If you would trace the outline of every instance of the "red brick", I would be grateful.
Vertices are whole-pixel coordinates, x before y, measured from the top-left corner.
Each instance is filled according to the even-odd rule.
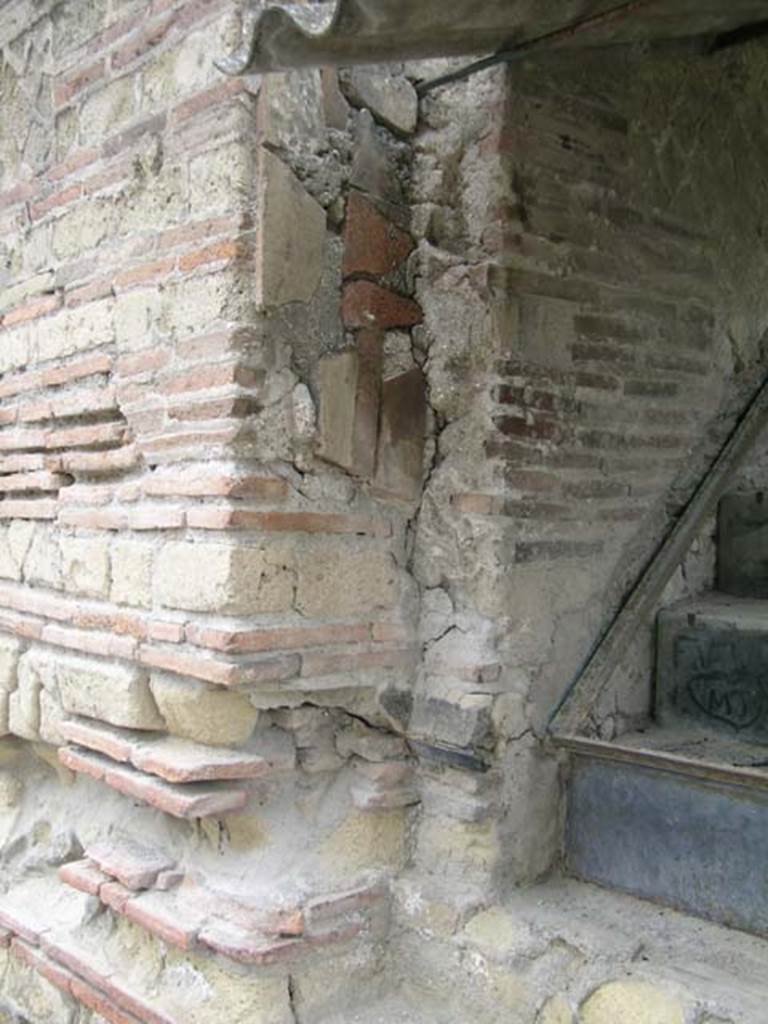
[[[38,185],[25,182],[21,182],[12,188],[0,194],[0,209],[27,201],[35,194]]]
[[[86,858],[82,860],[62,865],[59,869],[58,874],[61,881],[74,888],[90,895],[98,896],[101,886],[110,880],[108,875],[101,871],[93,860]]]
[[[38,220],[45,216],[48,212],[59,207],[68,205],[78,200],[82,195],[82,187],[78,184],[69,187],[44,199],[30,205],[30,219],[33,221]]]
[[[71,482],[70,477],[45,471],[25,473],[0,477],[0,493],[19,491],[55,492]]]
[[[38,973],[57,988],[66,993],[70,993],[70,986],[73,979],[71,975],[59,967],[38,950],[31,947],[23,941],[14,937],[11,942],[11,953],[19,960]]]
[[[185,525],[185,513],[183,509],[175,508],[165,508],[161,506],[138,507],[130,512],[128,525],[133,530],[139,531],[179,529]]]
[[[112,635],[111,633],[98,633],[66,628],[58,625],[46,625],[43,630],[43,637],[44,642],[107,658],[119,658],[130,660],[134,657],[136,649],[136,641],[129,637]]]
[[[110,1024],[140,1024],[140,1020],[130,1014],[124,1012],[110,1000],[99,990],[80,979],[75,977],[72,981],[70,986],[71,994],[78,1002],[92,1010]]]
[[[128,512],[117,509],[92,509],[70,508],[65,507],[60,510],[57,521],[62,525],[86,529],[119,531],[126,528],[128,521]]]
[[[133,34],[126,43],[114,50],[111,55],[111,69],[121,69],[145,54],[160,43],[173,25],[174,19],[172,15],[164,18],[152,25]]]
[[[61,465],[64,470],[70,473],[92,475],[108,474],[133,468],[139,462],[139,450],[136,445],[123,445],[121,448],[97,452],[67,452],[61,455]]]
[[[115,422],[53,430],[46,438],[46,447],[50,449],[57,449],[103,445],[119,444],[125,440],[126,434],[126,426],[122,423]]]
[[[116,366],[116,373],[121,376],[132,376],[161,369],[167,366],[171,359],[171,350],[167,348],[156,347],[147,351],[138,353],[134,355],[124,356],[119,359]]]
[[[131,900],[125,907],[125,916],[135,924],[171,945],[184,950],[189,950],[195,946],[198,933],[204,922],[204,916],[197,914],[187,905],[181,907],[172,894],[156,893],[148,893]]]
[[[203,365],[170,377],[164,382],[163,389],[166,394],[175,394],[206,390],[213,388],[231,385],[240,385],[244,387],[256,387],[262,379],[260,373],[235,363],[221,363],[210,365]]]
[[[52,408],[50,402],[43,400],[38,400],[34,402],[28,402],[21,404],[18,408],[18,420],[23,423],[43,421],[52,418]]]
[[[186,400],[182,404],[169,406],[167,412],[170,419],[181,421],[213,421],[227,419],[243,419],[259,410],[259,406],[255,399],[233,396],[192,403]]]
[[[458,512],[465,514],[484,515],[499,515],[503,508],[504,500],[503,496],[499,495],[472,493],[452,495],[452,503]]]
[[[85,68],[79,68],[76,73],[56,83],[54,87],[54,101],[57,108],[66,105],[77,94],[103,77],[106,71],[106,65],[103,58]]]
[[[165,259],[141,265],[117,274],[113,280],[113,285],[119,289],[124,288],[126,289],[138,285],[166,279],[175,269],[175,263],[173,259]]]
[[[162,852],[133,841],[124,840],[116,842],[103,842],[92,845],[86,851],[87,855],[98,867],[104,873],[116,879],[128,890],[137,891],[152,888],[160,871],[174,867],[176,863]]]
[[[386,537],[391,535],[391,524],[385,520],[361,516],[326,513],[298,512],[261,512],[240,508],[202,507],[189,510],[187,517],[188,526],[205,529],[220,529],[231,528],[250,529],[261,532],[279,532],[349,534]]]
[[[84,149],[76,152],[70,157],[54,165],[48,169],[47,174],[48,179],[52,181],[60,180],[65,178],[97,160],[99,156],[99,150],[95,149]]]
[[[43,371],[42,382],[45,386],[56,386],[97,374],[108,374],[112,368],[112,358],[105,354],[97,354],[92,356]]]
[[[242,810],[247,802],[247,794],[244,790],[226,787],[222,785],[201,783],[181,785],[166,783],[146,774],[124,767],[107,767],[104,776],[106,784],[127,796],[144,802],[175,817],[189,819],[207,817],[220,817]]]
[[[62,297],[60,293],[46,295],[16,307],[4,315],[2,321],[3,327],[8,327],[42,317],[51,312],[59,309],[62,303]]]
[[[246,254],[246,249],[242,242],[238,241],[224,240],[178,257],[178,264],[179,270],[184,273],[194,270],[199,266],[226,261],[234,261]]]
[[[0,519],[16,518],[21,519],[56,519],[58,508],[56,501],[44,499],[26,501],[6,499],[0,502]]]
[[[399,643],[406,644],[413,639],[413,630],[404,624],[380,622],[372,624],[372,639],[376,642],[392,643],[397,644]]]
[[[222,82],[206,90],[199,93],[177,105],[172,112],[173,117],[178,123],[193,117],[202,111],[207,110],[229,100],[233,97],[246,92],[245,83],[240,79],[234,78],[230,80]]]
[[[134,742],[122,735],[119,730],[106,724],[80,720],[68,720],[61,723],[59,727],[64,738],[71,742],[103,754],[112,759],[121,762],[130,762]]]
[[[0,432],[0,451],[21,451],[45,448],[48,437],[46,431],[39,429],[17,429],[13,430]]]
[[[270,682],[279,682],[297,675],[299,666],[297,657],[291,656],[267,659],[258,662],[240,663],[211,658],[205,658],[195,653],[186,653],[143,645],[140,651],[139,659],[141,663],[180,675],[184,675],[225,686],[232,686]]]
[[[0,409],[0,425],[4,426],[16,422],[18,414],[18,409],[11,407],[12,408]]]
[[[54,397],[51,403],[54,417],[67,418],[116,411],[118,410],[114,388],[110,387],[84,389],[71,396]]]
[[[403,328],[411,327],[421,322],[423,317],[420,307],[411,299],[399,295],[371,282],[363,281],[356,281],[345,284],[342,301],[342,313],[345,326],[352,329],[377,327],[382,329]]]
[[[105,760],[96,758],[94,755],[64,747],[58,749],[58,760],[73,772],[87,775],[99,781],[104,781],[108,764]],[[0,924],[4,922],[0,914]]]
[[[303,627],[251,630],[225,629],[194,625],[188,626],[186,630],[187,639],[196,645],[229,653],[250,653],[262,651],[287,650],[309,647],[363,642],[369,638],[370,629],[367,624],[331,625],[316,627]]]
[[[283,962],[302,952],[302,944],[298,939],[268,940],[262,935],[252,933],[243,928],[224,922],[218,922],[205,928],[200,932],[199,939],[202,944],[217,953],[239,963],[261,965]]]
[[[359,192],[352,191],[349,197],[344,232],[344,252],[342,270],[345,277],[357,274],[382,276],[393,272],[403,263],[414,248],[414,243],[411,237],[381,214],[374,205],[361,196]]]
[[[190,470],[184,473],[160,474],[152,474],[143,484],[144,494],[154,496],[179,496],[202,497],[212,496],[231,497],[245,497],[270,501],[283,501],[287,496],[289,488],[287,482],[279,478],[231,474],[200,470],[196,471]]]
[[[243,230],[249,230],[252,226],[252,217],[248,214],[243,212],[231,217],[212,219],[186,224],[166,230],[156,237],[156,244],[159,249],[171,249],[201,240],[207,241],[218,236],[231,236]]]
[[[25,915],[14,906],[4,906],[0,903],[0,926],[34,945],[38,945],[41,936],[45,928],[43,924],[34,920],[30,915]]]
[[[184,626],[174,622],[160,621],[152,617],[147,624],[147,638],[153,640],[170,643],[180,643],[184,638]]]
[[[413,664],[415,653],[414,649],[392,649],[350,653],[311,653],[302,656],[302,677],[319,676],[356,671],[362,671],[379,668],[406,668]]]

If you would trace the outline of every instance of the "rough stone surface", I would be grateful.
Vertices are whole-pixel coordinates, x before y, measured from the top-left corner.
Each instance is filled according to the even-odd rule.
[[[631,1024],[684,1024],[686,1015],[685,1008],[677,998],[652,983],[637,981],[615,981],[602,986],[581,1006],[580,1013],[583,1024],[614,1024],[618,1020]]]
[[[202,743],[217,745],[236,745],[244,742],[250,737],[258,718],[258,712],[243,694],[225,691],[193,681],[177,679],[159,674],[153,674],[151,681],[151,692],[168,729],[174,735]]]

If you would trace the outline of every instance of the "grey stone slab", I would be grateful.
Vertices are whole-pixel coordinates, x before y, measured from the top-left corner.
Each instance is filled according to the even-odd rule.
[[[573,761],[568,804],[566,854],[568,870],[572,875],[680,909],[710,920],[763,935],[768,934],[768,794],[743,787],[708,783],[653,769],[577,757]]]
[[[762,491],[748,494],[732,494],[724,496],[719,505],[718,522],[718,553],[717,570],[718,588],[722,591],[733,595],[768,599],[768,497]]]
[[[703,599],[679,604],[663,610],[658,617],[657,670],[656,679],[656,716],[661,725],[668,726],[677,723],[694,723],[732,735],[768,743],[768,603],[716,594]]]

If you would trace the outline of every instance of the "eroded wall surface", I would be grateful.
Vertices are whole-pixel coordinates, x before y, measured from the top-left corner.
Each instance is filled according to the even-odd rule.
[[[2,1011],[9,1021],[276,1024],[336,1020],[401,983],[452,1000],[457,1019],[571,1022],[573,1004],[602,1021],[589,993],[608,976],[555,932],[543,943],[489,907],[509,889],[557,869],[561,838],[561,767],[544,741],[547,719],[735,419],[759,376],[764,332],[764,57],[760,47],[709,58],[690,52],[584,54],[486,73],[417,102],[412,81],[445,69],[439,64],[224,80],[211,63],[235,43],[239,20],[229,4],[128,0],[94,5],[19,3],[2,14],[0,170],[0,821]],[[645,721],[650,709],[652,626],[644,623],[593,723],[604,738]],[[702,589],[713,576],[712,523],[706,525],[663,600]]]

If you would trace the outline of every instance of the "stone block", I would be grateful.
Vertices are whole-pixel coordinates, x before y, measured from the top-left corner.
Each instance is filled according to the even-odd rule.
[[[323,358],[318,366],[318,385],[320,396],[320,456],[361,478],[371,479],[375,464],[381,385],[382,335],[375,331],[365,331],[360,334],[357,349]]]
[[[324,210],[308,193],[286,165],[266,149],[261,149],[259,166],[260,224],[257,254],[257,301],[263,308],[273,308],[293,302],[308,302],[318,289],[323,271],[326,229],[326,216]]]
[[[395,272],[408,257],[414,247],[414,242],[408,233],[398,227],[357,191],[353,191],[348,198],[344,234],[344,254],[342,268],[344,276],[359,274],[382,276]]]
[[[342,300],[342,316],[345,326],[350,329],[378,328],[384,330],[413,327],[421,322],[423,318],[421,309],[413,299],[401,295],[373,282],[361,280],[353,280],[344,285]]]
[[[58,540],[61,554],[61,568],[63,587],[66,591],[92,597],[106,598],[109,594],[110,580],[109,540],[98,538],[88,538],[63,536]]]
[[[548,999],[541,1009],[536,1019],[536,1024],[574,1024],[574,1015],[568,1003],[564,997],[559,995]]]
[[[40,690],[40,715],[39,734],[42,741],[57,747],[62,745],[65,741],[61,728],[62,723],[66,720],[67,715],[58,699],[44,688]]]
[[[7,636],[0,636],[0,692],[8,692],[14,690],[17,684],[17,668],[22,647],[20,641],[13,637]]]
[[[248,202],[253,176],[250,148],[240,142],[213,147],[190,162],[190,186],[189,199],[192,216],[197,217],[207,214],[241,210]],[[276,164],[281,162],[273,157]]]
[[[492,745],[492,718],[493,698],[489,695],[472,695],[468,697],[457,694],[452,700],[439,697],[418,696],[415,701],[410,726],[410,733],[429,742],[443,743],[460,749],[471,750]]]
[[[580,1008],[581,1024],[630,1024],[686,1024],[686,1009],[679,999],[658,985],[638,980],[625,980],[606,983],[597,989]]]
[[[16,520],[7,527],[0,530],[0,577],[17,581],[22,579],[24,561],[30,546],[36,527],[35,523],[27,520]]]
[[[26,670],[22,662],[18,674],[18,687],[10,694],[8,708],[8,726],[11,733],[23,739],[37,741],[40,737],[40,704],[41,684],[35,672]]]
[[[133,840],[124,837],[114,841],[99,842],[88,847],[86,854],[98,867],[102,872],[116,879],[123,885],[134,892],[152,887],[161,871],[173,867],[175,862],[161,851],[144,845]]]
[[[157,559],[155,577],[156,596],[163,606],[193,611],[214,611],[220,614],[239,614],[246,615],[284,611],[291,607],[293,595],[293,575],[286,566],[270,559],[267,552],[257,547],[203,543],[175,542],[165,545]]]
[[[24,580],[29,583],[35,584],[53,589],[59,589],[61,585],[61,554],[57,538],[52,532],[50,527],[46,525],[39,525],[34,534],[28,552],[24,561]]]
[[[377,120],[399,135],[410,135],[415,131],[418,115],[418,97],[412,84],[404,76],[378,73],[365,68],[356,67],[344,73],[342,83],[347,96],[355,106],[367,108]]]
[[[381,424],[377,452],[374,486],[379,492],[408,500],[417,500],[421,492],[424,470],[424,454],[426,431],[426,381],[420,369],[414,369],[384,382],[382,393]]]
[[[302,614],[311,618],[323,618],[357,616],[392,607],[397,597],[397,570],[393,557],[387,552],[377,548],[334,545],[326,541],[321,544],[307,544],[297,559],[296,573],[297,577],[296,608]]]
[[[201,743],[215,745],[237,745],[249,740],[258,719],[258,711],[252,705],[245,695],[232,691],[227,691],[201,683],[183,680],[157,673],[151,678],[151,691],[169,730],[174,735]]]
[[[112,571],[111,599],[116,603],[147,608],[152,607],[152,574],[154,558],[154,548],[149,544],[140,541],[120,540],[112,545],[111,557]]]
[[[136,666],[61,654],[56,660],[55,675],[61,701],[65,711],[102,720],[115,725],[139,729],[162,729],[165,725],[152,697],[146,672]]]

